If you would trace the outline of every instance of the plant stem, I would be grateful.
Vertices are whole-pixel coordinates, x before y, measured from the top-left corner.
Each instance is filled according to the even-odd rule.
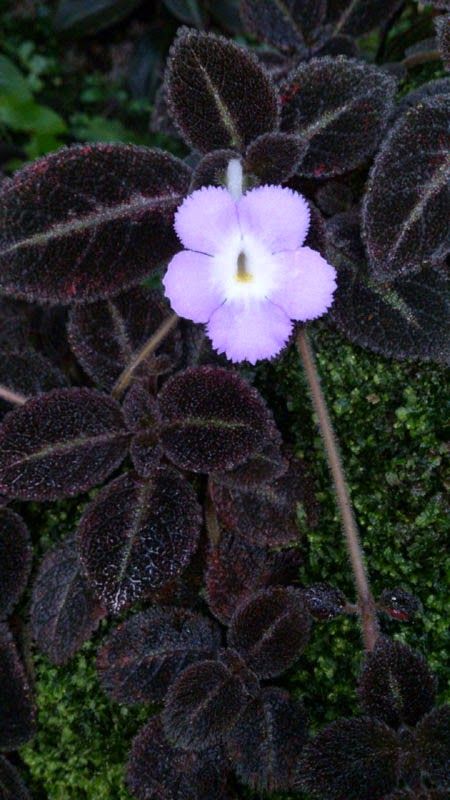
[[[215,546],[219,544],[220,540],[220,529],[216,511],[211,495],[210,486],[210,481],[208,481],[205,497],[204,508],[204,513],[207,532],[209,540]]]
[[[336,438],[322,389],[312,349],[304,327],[299,333],[296,340],[298,351],[301,357],[308,382],[313,405],[318,418],[320,430],[326,451],[329,466],[334,482],[338,506],[340,511],[348,554],[352,569],[357,593],[358,605],[364,644],[367,651],[372,651],[379,635],[378,620],[374,601],[371,591],[364,562],[364,558],[357,526],[352,507],[348,488]]]
[[[22,405],[26,403],[28,398],[23,395],[13,391],[4,386],[0,385],[0,398],[12,404],[17,405]]]
[[[404,67],[408,69],[427,63],[442,60],[442,55],[438,49],[415,53],[405,57],[401,63]]]
[[[121,374],[113,387],[112,394],[115,398],[120,398],[131,382],[135,371],[139,365],[153,353],[178,322],[178,317],[175,313],[166,318],[157,330],[134,356],[129,364]]]

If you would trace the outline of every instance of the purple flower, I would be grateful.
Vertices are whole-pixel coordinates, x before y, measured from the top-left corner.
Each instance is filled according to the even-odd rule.
[[[242,194],[231,185],[230,190],[218,187],[203,187],[186,198],[176,212],[175,230],[186,249],[173,256],[163,281],[167,297],[176,313],[197,323],[205,323],[214,347],[235,362],[246,360],[254,364],[258,360],[276,355],[286,343],[292,331],[293,320],[306,321],[320,316],[330,307],[336,285],[335,270],[314,250],[302,246],[308,230],[310,213],[306,200],[297,192],[277,186],[262,186]]]

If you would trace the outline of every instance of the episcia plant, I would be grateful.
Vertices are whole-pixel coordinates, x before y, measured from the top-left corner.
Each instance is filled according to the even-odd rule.
[[[448,79],[438,80],[396,103],[396,81],[388,71],[352,57],[282,46],[297,63],[277,83],[254,53],[220,36],[181,28],[167,63],[164,93],[172,120],[192,154],[184,161],[158,149],[104,144],[69,147],[28,165],[0,186],[0,395],[4,416],[0,429],[0,551],[3,557],[0,590],[0,748],[10,753],[31,737],[37,724],[27,663],[16,644],[14,618],[7,620],[26,585],[31,565],[30,537],[20,516],[7,506],[14,501],[56,501],[92,491],[76,531],[45,555],[32,586],[30,629],[36,645],[56,665],[67,662],[105,617],[122,614],[139,601],[142,609],[121,621],[100,647],[97,664],[101,686],[117,702],[154,704],[156,712],[133,741],[125,781],[138,800],[236,800],[245,785],[260,792],[296,790],[324,800],[440,800],[449,792],[449,707],[435,708],[436,685],[422,656],[381,634],[380,614],[404,621],[418,610],[418,601],[398,587],[373,598],[342,464],[307,331],[318,317],[354,342],[389,357],[449,361],[447,285]],[[336,586],[297,584],[301,530],[296,509],[301,501],[310,527],[318,523],[319,510],[308,468],[285,443],[262,396],[239,371],[239,364],[275,357],[287,346],[298,348],[331,468],[356,590],[356,602],[350,602]],[[313,736],[302,703],[273,682],[300,658],[319,623],[339,614],[358,615],[365,652],[358,690],[363,715],[333,722]],[[288,41],[276,15],[299,33],[306,3],[242,3],[242,17],[252,35]],[[350,39],[381,21],[360,3],[329,3],[342,35]],[[11,760],[0,759],[0,783],[6,800],[28,796]],[[318,42],[336,39],[320,14]]]

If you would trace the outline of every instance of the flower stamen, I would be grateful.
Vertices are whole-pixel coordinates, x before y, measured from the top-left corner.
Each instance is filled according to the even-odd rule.
[[[245,283],[251,282],[253,280],[253,276],[247,269],[247,258],[245,252],[242,250],[239,254],[237,261],[237,269],[235,277],[238,282]]]

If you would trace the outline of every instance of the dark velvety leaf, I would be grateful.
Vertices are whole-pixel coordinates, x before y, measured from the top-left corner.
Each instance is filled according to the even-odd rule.
[[[395,81],[377,67],[341,56],[334,58],[327,56],[300,65],[289,77],[281,89],[282,107],[282,129],[290,133],[294,133],[309,142],[309,149],[301,164],[299,171],[301,175],[314,178],[332,177],[349,171],[362,164],[375,149],[384,131],[388,117],[393,109],[393,99],[396,87]]]
[[[334,25],[334,32],[348,34],[357,37],[370,31],[389,19],[401,4],[401,0],[357,0],[328,0],[329,13]]]
[[[206,21],[205,11],[199,0],[163,0],[164,4],[173,15],[182,22],[188,25],[199,28],[203,28]]]
[[[213,367],[191,368],[167,380],[159,396],[159,401],[162,418],[161,441],[167,457],[179,467],[196,472],[210,472],[231,469],[246,461],[257,452],[261,451],[267,439],[273,438],[275,427],[270,413],[260,395],[235,372]]]
[[[8,350],[18,351],[29,348],[30,342],[32,316],[30,306],[23,302],[4,297],[0,297],[0,347],[3,351]]]
[[[26,743],[33,735],[35,731],[35,709],[28,681],[14,641],[8,627],[5,623],[0,623],[0,751],[12,751]]]
[[[301,528],[297,515],[297,506],[302,507],[307,516],[307,523],[311,528],[317,521],[317,506],[311,481],[307,475],[304,463],[298,459],[292,459],[287,472],[275,481],[252,488],[229,489],[218,483],[212,484],[212,495],[219,517],[225,524],[237,529],[246,541],[261,546],[279,546],[297,542],[301,537]]]
[[[282,81],[286,78],[298,62],[298,53],[293,55],[288,55],[272,49],[256,49],[257,58],[269,74],[276,86],[278,87]]]
[[[194,491],[188,482],[173,470],[164,468],[154,472],[149,480],[143,480],[130,473],[122,475],[103,488],[86,510],[79,525],[79,545],[82,562],[86,570],[89,582],[98,598],[114,614],[126,605],[136,601],[147,593],[170,582],[187,566],[196,548],[201,524],[201,514]]]
[[[207,660],[191,665],[179,676],[168,692],[162,717],[166,734],[169,740],[176,746],[194,750],[203,750],[210,746],[219,742],[228,733],[247,704],[258,692],[259,685],[256,676],[251,672],[237,653],[227,650],[221,654],[218,661]]]
[[[227,737],[226,746],[234,767],[240,779],[251,788],[266,792],[285,791],[292,788],[299,757],[307,738],[305,711],[301,703],[292,700],[287,692],[278,688],[265,688],[259,694],[246,708]]]
[[[448,182],[450,175],[450,160],[447,147],[449,98],[441,97],[422,102],[405,113],[390,132],[376,158],[368,183],[363,208],[363,229],[371,273],[378,280],[392,280],[398,276],[413,273],[442,260],[449,248],[448,223]]]
[[[256,137],[277,128],[278,118],[278,107],[276,94],[269,78],[254,56],[245,49],[224,38],[210,34],[198,33],[183,27],[174,43],[168,65],[166,83],[169,108],[187,143],[201,152],[223,148],[234,147],[241,151]]]
[[[443,77],[431,81],[418,87],[402,97],[397,106],[396,111],[396,116],[398,117],[410,108],[420,102],[437,96],[450,94],[450,77]]]
[[[316,203],[320,210],[327,216],[333,216],[337,214],[349,211],[353,204],[353,192],[349,186],[342,182],[331,180],[318,188],[315,197]]]
[[[31,350],[19,352],[9,351],[0,351],[0,415],[24,403],[27,399],[47,392],[52,389],[67,386],[66,377],[43,356]]]
[[[210,610],[223,623],[227,625],[236,608],[252,594],[259,589],[272,585],[293,583],[297,579],[301,558],[299,550],[293,549],[278,552],[248,544],[240,536],[238,532],[223,527],[218,545],[211,544],[208,552],[205,579],[206,596]]]
[[[0,198],[0,290],[4,293],[40,302],[63,303],[91,301],[116,295],[122,290],[135,285],[180,248],[173,227],[173,215],[189,186],[190,170],[183,162],[161,151],[121,144],[94,144],[65,148],[25,167],[1,187]]]
[[[430,671],[424,658],[406,645],[383,637],[379,639],[374,650],[366,656],[359,684],[359,693],[362,704],[366,712],[394,728],[404,725],[413,726],[433,707],[436,693],[436,680]]]
[[[301,789],[312,794],[314,798],[326,798],[332,800],[380,800],[397,786],[398,740],[395,732],[381,722],[366,717],[347,720],[337,720],[322,730],[304,749],[300,759],[299,777],[298,784]]]
[[[122,408],[126,425],[131,432],[136,433],[144,431],[150,431],[159,426],[161,416],[157,399],[150,393],[150,383],[148,379],[134,380],[126,396]]]
[[[130,455],[134,468],[139,475],[144,478],[150,477],[155,469],[159,467],[164,455],[162,448],[159,443],[157,435],[151,431],[147,432],[144,431],[135,435],[132,440],[130,446]]]
[[[318,583],[301,590],[301,596],[305,604],[308,611],[314,619],[321,621],[325,621],[335,617],[343,612],[347,602],[344,594],[336,588],[326,583]]]
[[[213,658],[221,643],[221,633],[215,623],[200,614],[182,609],[154,607],[135,615],[116,628],[98,654],[97,665],[102,687],[113,699],[121,703],[154,702],[162,701],[170,685],[185,668],[194,662]]]
[[[55,664],[64,664],[73,656],[96,629],[106,612],[94,598],[82,571],[74,538],[70,537],[46,554],[41,564],[34,584],[31,611],[31,624],[32,634],[40,650]]]
[[[129,436],[126,431],[120,407],[114,400],[93,390],[81,388],[55,390],[31,400],[6,416],[0,429],[0,491],[13,498],[29,500],[50,500],[80,494],[103,480],[120,465],[126,453]]]
[[[61,306],[34,306],[34,322],[33,337],[36,349],[46,357],[50,362],[69,374],[77,371],[73,369],[76,362],[69,345],[67,334],[67,328],[68,308]]]
[[[371,281],[367,273],[358,224],[349,226],[342,215],[338,215],[341,219],[333,218],[328,224],[328,260],[338,268],[338,286],[328,318],[353,342],[383,355],[404,358],[429,359],[447,363],[450,359],[448,280],[444,271],[429,269],[407,279],[400,279],[384,286]]]
[[[308,199],[308,203],[310,210],[310,226],[304,245],[316,250],[325,257],[327,248],[327,241],[325,220],[322,214],[312,201]]]
[[[0,796],[1,800],[31,800],[31,797],[16,768],[4,757],[0,756]]]
[[[315,52],[315,56],[333,56],[344,55],[353,58],[359,57],[359,49],[355,40],[351,36],[343,35],[336,35],[329,39]]]
[[[0,619],[9,615],[21,596],[26,586],[31,568],[32,556],[32,551],[29,531],[21,517],[9,509],[0,509]]]
[[[245,161],[245,171],[256,175],[262,183],[273,184],[279,184],[288,180],[297,170],[308,148],[308,143],[295,135],[277,132],[263,135],[254,141],[247,150]]]
[[[227,790],[227,766],[219,748],[210,748],[201,752],[188,751],[173,748],[166,739],[160,717],[156,715],[141,729],[133,741],[127,768],[126,784],[131,793],[140,800],[231,800]]]
[[[59,0],[53,23],[56,30],[73,34],[82,35],[92,34],[111,26],[127,16],[140,4],[142,0]]]
[[[307,41],[324,20],[326,9],[326,0],[241,0],[240,6],[241,14],[246,30],[255,37],[285,51],[305,51]]]
[[[167,302],[158,293],[141,287],[137,287],[108,300],[76,307],[71,311],[68,328],[69,340],[76,357],[88,375],[101,387],[110,390],[123,370],[131,363],[144,344],[156,331],[170,312]],[[160,348],[146,360],[143,361],[136,374],[148,374],[152,372],[164,372],[176,361],[180,338],[178,331],[173,331],[165,339]]]
[[[422,605],[418,598],[403,589],[399,587],[394,589],[385,589],[377,600],[377,607],[394,619],[401,621],[409,621],[422,611]]]
[[[446,69],[450,71],[450,14],[438,16],[435,20],[435,25],[436,29],[438,46],[441,53],[443,62]]]
[[[423,772],[434,785],[444,789],[450,790],[450,705],[445,705],[435,709],[420,722],[416,731],[416,756]]]
[[[167,105],[167,97],[166,88],[163,83],[159,87],[156,93],[150,118],[150,131],[154,133],[162,133],[178,140],[180,139],[180,134],[178,129],[175,125],[169,112]]]
[[[262,484],[270,483],[283,475],[287,472],[290,463],[283,456],[277,439],[270,441],[261,451],[253,456],[243,464],[231,470],[221,473],[213,473],[211,477],[218,483],[228,488],[239,490],[242,488],[247,489],[254,489],[258,487]]]
[[[220,149],[207,154],[202,158],[196,167],[193,175],[190,189],[193,191],[201,188],[204,186],[226,186],[227,168],[230,160],[238,158],[238,154],[234,151]]]
[[[291,666],[305,648],[309,639],[310,617],[298,591],[282,587],[269,587],[248,598],[236,609],[231,620],[228,635],[229,644],[240,653],[250,668],[262,679],[279,675]]]

